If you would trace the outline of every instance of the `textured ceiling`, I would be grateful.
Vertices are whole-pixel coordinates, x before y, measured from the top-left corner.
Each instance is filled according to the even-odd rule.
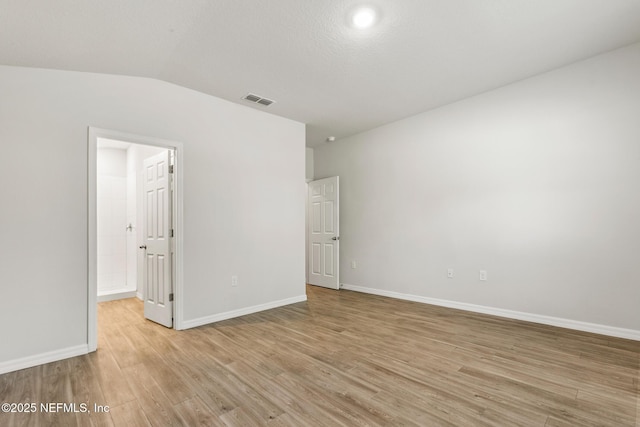
[[[627,0],[213,0],[0,0],[0,64],[142,76],[160,79],[306,123],[308,146],[323,143],[328,136],[344,137],[635,42],[640,41],[640,0]],[[379,24],[365,31],[349,27],[349,14],[361,4],[371,5],[380,12]],[[276,101],[267,108],[240,100],[249,91]]]

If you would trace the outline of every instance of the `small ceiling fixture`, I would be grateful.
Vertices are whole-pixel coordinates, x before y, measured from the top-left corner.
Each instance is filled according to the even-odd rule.
[[[356,10],[352,17],[352,22],[355,28],[361,29],[365,29],[373,26],[376,20],[376,11],[369,7],[364,7]]]
[[[326,138],[326,142],[334,142],[336,140],[335,136],[330,136]]]
[[[250,93],[243,97],[243,99],[251,102],[260,104],[264,106],[268,106],[274,103],[276,101],[267,98],[261,97],[261,96]]]

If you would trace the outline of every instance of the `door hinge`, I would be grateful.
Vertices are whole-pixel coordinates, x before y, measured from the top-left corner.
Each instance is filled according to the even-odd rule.
[[[174,165],[169,165],[169,172],[170,174],[174,173]]]
[[[170,232],[170,237],[174,237],[174,229],[171,229]]]
[[[171,293],[169,295],[169,300],[171,303],[174,299],[174,295],[175,294]]]

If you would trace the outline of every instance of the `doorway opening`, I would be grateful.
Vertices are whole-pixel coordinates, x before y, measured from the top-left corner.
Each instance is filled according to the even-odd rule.
[[[144,253],[140,249],[143,239],[145,217],[144,213],[143,164],[144,159],[172,150],[163,148],[102,138],[98,138],[96,158],[97,188],[96,207],[97,243],[97,292],[98,302],[134,297],[143,298]]]
[[[181,144],[176,142],[89,127],[88,220],[88,340],[90,352],[97,348],[97,302],[138,296],[145,303],[145,318],[175,329],[181,329],[182,317],[181,293],[182,287],[182,189]]]

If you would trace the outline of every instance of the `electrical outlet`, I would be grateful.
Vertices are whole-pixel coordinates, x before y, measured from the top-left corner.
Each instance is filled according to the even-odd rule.
[[[448,268],[447,271],[447,277],[449,278],[453,278],[454,276],[454,269],[452,268]]]
[[[351,267],[352,269],[356,269],[357,268],[357,264],[355,260],[354,259],[351,263]]]
[[[238,286],[238,276],[235,276],[235,275],[231,277],[231,286],[235,287]]]
[[[479,280],[482,281],[487,281],[487,271],[485,270],[480,270],[479,273]]]

